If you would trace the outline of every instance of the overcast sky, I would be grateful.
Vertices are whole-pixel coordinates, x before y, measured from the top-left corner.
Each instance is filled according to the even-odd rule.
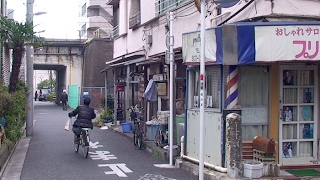
[[[46,30],[39,35],[42,37],[48,38],[63,39],[78,39],[79,37],[78,15],[78,0],[34,0],[34,7],[33,9],[34,13],[41,12],[47,12],[47,14],[36,16],[33,17],[35,27],[35,31],[40,32],[38,31]],[[26,16],[26,4],[27,0],[7,0],[7,9],[14,9],[14,19],[19,22],[25,22]]]

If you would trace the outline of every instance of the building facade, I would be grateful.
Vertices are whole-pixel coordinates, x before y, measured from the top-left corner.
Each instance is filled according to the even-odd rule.
[[[110,38],[113,26],[113,15],[112,6],[108,5],[107,5],[105,1],[87,0],[79,0],[79,37],[82,39],[91,39],[95,37],[98,38]]]
[[[11,52],[9,48],[4,44],[0,44],[0,82],[1,80],[4,84],[5,85],[9,85],[10,74],[11,70]],[[12,10],[7,11],[7,1],[5,0],[1,0],[1,16],[10,16],[7,18],[12,18],[13,16]],[[23,78],[24,79],[25,75]]]
[[[280,0],[274,1],[248,1],[240,0],[236,2],[224,4],[208,1],[206,5],[205,36],[206,81],[205,118],[205,139],[204,156],[207,163],[225,167],[224,119],[223,114],[224,110],[236,110],[242,114],[242,141],[252,141],[254,137],[258,135],[276,140],[276,148],[275,161],[282,166],[293,165],[309,165],[318,160],[318,133],[319,129],[318,116],[319,107],[318,102],[318,69],[319,9],[313,8],[319,6],[319,1],[305,1],[293,0],[289,2]],[[168,77],[168,62],[166,58],[167,46],[168,20],[165,12],[174,12],[173,30],[174,42],[175,82],[175,100],[179,97],[186,98],[183,104],[187,107],[184,114],[185,155],[195,159],[199,159],[199,91],[200,31],[200,14],[194,1],[189,0],[173,1],[166,0],[160,1],[138,0],[127,1],[123,0],[109,0],[108,4],[113,5],[114,15],[114,27],[113,31],[114,45],[113,59],[107,62],[107,66],[114,69],[115,75],[115,95],[118,99],[115,102],[118,107],[126,107],[139,103],[148,110],[145,115],[146,121],[159,112],[168,110],[169,88]],[[145,91],[147,84],[151,79],[155,81],[158,88],[158,101],[145,103],[141,98]],[[289,78],[294,79],[284,83]]]
[[[313,1],[296,1],[285,2],[281,1],[240,1],[229,8],[221,8],[221,17],[226,16],[217,26],[212,26],[206,30],[206,71],[207,87],[206,91],[207,97],[205,112],[206,116],[205,123],[214,127],[224,127],[223,110],[236,111],[241,114],[242,126],[242,141],[252,141],[257,135],[273,139],[276,143],[275,161],[281,166],[307,166],[318,162],[318,134],[319,129],[318,80],[319,57],[318,53],[319,27],[319,10],[311,7],[319,6],[319,2]],[[197,124],[199,117],[198,103],[199,99],[199,66],[198,53],[195,49],[201,47],[198,39],[200,31],[183,34],[183,52],[184,62],[190,66],[187,76],[188,81],[187,124],[187,152],[189,156],[197,158],[199,153],[197,149],[199,139],[195,138],[198,133],[193,125]],[[219,147],[215,146],[210,147],[206,146],[205,153],[205,161],[225,167],[224,155],[225,149],[223,145]],[[205,141],[207,145],[209,141],[224,144],[224,128],[215,129],[222,136],[213,136],[210,131],[206,131],[205,137],[214,137]],[[212,153],[211,149],[214,149],[214,158]],[[258,10],[252,14],[253,9]]]
[[[163,118],[168,116],[170,107],[169,100],[171,96],[169,92],[170,87],[169,80],[168,42],[165,37],[174,39],[173,47],[174,57],[174,101],[174,106],[178,114],[183,116],[183,107],[186,87],[185,82],[185,76],[186,66],[182,62],[182,33],[196,29],[198,26],[198,17],[193,15],[196,10],[192,0],[166,1],[159,1],[137,0],[128,1],[122,0],[112,0],[107,3],[113,6],[114,22],[113,36],[114,42],[114,52],[112,61],[107,62],[108,66],[114,69],[115,75],[115,98],[119,98],[115,100],[115,110],[120,108],[124,110],[131,106],[139,105],[145,109],[144,113],[145,120],[149,120],[161,113]],[[151,79],[157,88],[158,94],[157,98],[152,100],[148,100],[142,97]],[[169,37],[168,20],[167,13],[172,10],[175,15],[173,30],[173,36]],[[128,115],[123,117],[128,120]],[[166,120],[161,123],[167,124]]]

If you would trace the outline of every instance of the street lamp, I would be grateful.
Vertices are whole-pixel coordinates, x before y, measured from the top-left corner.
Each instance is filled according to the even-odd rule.
[[[27,83],[29,90],[27,101],[28,109],[27,113],[26,128],[26,136],[32,136],[33,132],[33,114],[34,110],[33,99],[33,72],[34,70],[33,65],[33,61],[34,51],[33,47],[31,43],[28,43],[26,46],[26,54],[27,78]],[[38,15],[46,14],[48,12],[41,12],[33,13],[33,6],[34,0],[27,0],[26,6],[27,10],[26,17],[26,23],[33,22],[33,16]]]

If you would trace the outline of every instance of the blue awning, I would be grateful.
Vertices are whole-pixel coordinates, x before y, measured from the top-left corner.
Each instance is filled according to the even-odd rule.
[[[309,21],[307,22],[239,22],[205,30],[205,52],[206,64],[240,65],[259,63],[269,63],[281,61],[320,61],[320,21]],[[184,63],[195,65],[200,64],[200,31],[193,31],[195,32],[184,33],[182,38],[183,44],[182,50]]]

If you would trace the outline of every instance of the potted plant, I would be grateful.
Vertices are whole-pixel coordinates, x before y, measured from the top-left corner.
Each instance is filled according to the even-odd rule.
[[[107,108],[108,109],[103,109],[101,112],[100,116],[104,121],[106,123],[110,122],[112,119],[113,114],[111,110]]]
[[[95,126],[99,127],[103,127],[104,125],[104,120],[100,118],[96,118],[93,123]]]

